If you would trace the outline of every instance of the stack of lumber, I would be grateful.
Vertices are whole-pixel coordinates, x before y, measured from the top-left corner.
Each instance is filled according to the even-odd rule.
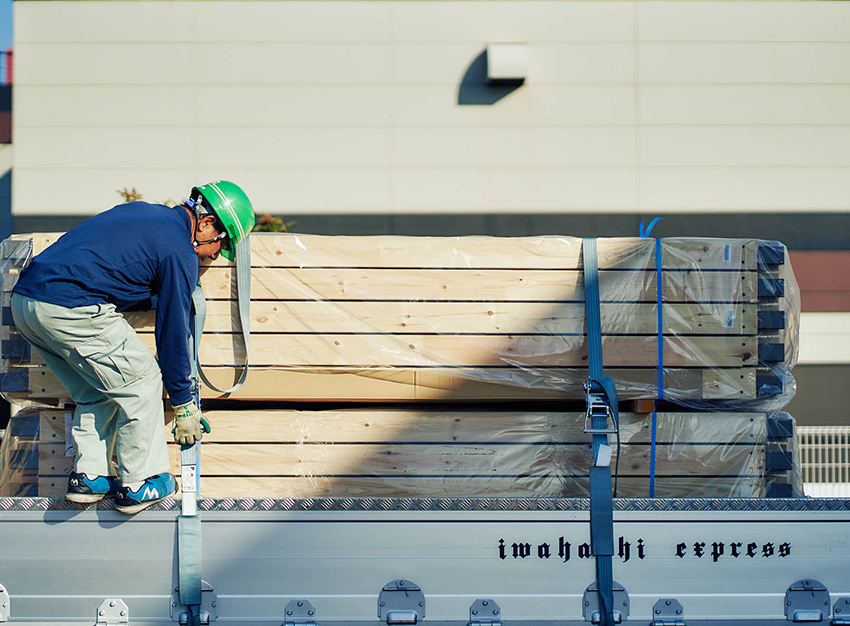
[[[326,410],[265,409],[207,411],[213,430],[203,441],[201,492],[208,497],[305,497],[587,497],[592,446],[583,431],[585,414],[553,411],[502,411],[420,406]],[[761,497],[796,493],[792,451],[789,447],[788,416],[759,413],[656,413],[654,432],[652,415],[621,413],[621,444],[612,466],[617,467],[618,497],[649,497],[651,488],[655,497]],[[74,458],[65,456],[66,444],[56,440],[65,430],[50,427],[60,412],[42,410],[38,454],[38,494],[44,496],[63,496]],[[180,446],[169,444],[173,473],[180,475]]]
[[[285,234],[251,235],[251,353],[247,383],[224,402],[204,388],[205,412],[214,426],[202,445],[201,495],[212,497],[572,497],[587,495],[591,454],[582,411],[587,364],[581,239],[568,237],[496,238],[327,237]],[[789,372],[796,359],[799,300],[784,246],[752,239],[624,239],[598,239],[604,362],[623,400],[620,445],[615,454],[619,497],[750,497],[799,495],[797,460],[784,433],[791,418],[767,410],[794,392]],[[17,235],[3,244],[2,392],[10,401],[54,406],[40,408],[34,484],[39,495],[62,496],[74,460],[67,455],[63,421],[72,408],[66,391],[15,330],[7,303],[19,269],[59,235]],[[223,389],[239,378],[245,355],[239,326],[235,267],[222,259],[202,268],[201,282],[209,302],[199,358],[209,378]],[[133,313],[125,316],[153,351],[153,313]],[[656,414],[636,412],[637,402],[662,398],[668,403]],[[179,448],[170,444],[173,470],[179,476]]]
[[[330,237],[281,234],[252,234],[250,374],[246,383],[233,397],[242,400],[291,401],[465,401],[582,399],[587,370],[581,240],[569,237],[495,238]],[[598,239],[604,361],[622,399],[665,399],[691,406],[721,407],[725,403],[786,394],[796,354],[799,302],[785,296],[797,295],[782,245],[751,239],[662,239],[659,291],[655,239]],[[208,299],[208,316],[200,353],[201,364],[216,387],[227,388],[238,378],[245,355],[238,320],[234,267],[222,259],[203,269],[201,283]],[[8,311],[4,309],[4,373],[0,388],[9,397],[63,399],[63,387],[11,327]],[[153,351],[153,313],[127,316]],[[29,235],[35,254],[55,239],[55,235]]]

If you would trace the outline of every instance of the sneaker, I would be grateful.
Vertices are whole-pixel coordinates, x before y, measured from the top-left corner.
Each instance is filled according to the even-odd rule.
[[[114,497],[118,490],[119,482],[116,477],[98,476],[91,478],[86,473],[71,472],[69,478],[68,489],[66,495],[66,499],[72,502],[79,503],[91,503],[99,501],[105,497]]]
[[[126,486],[121,486],[115,496],[115,507],[117,511],[127,514],[134,514],[176,493],[177,487],[174,475],[169,473],[164,473],[147,478],[135,491]]]

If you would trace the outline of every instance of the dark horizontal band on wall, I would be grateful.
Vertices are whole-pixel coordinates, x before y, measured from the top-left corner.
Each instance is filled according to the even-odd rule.
[[[487,235],[498,236],[526,236],[551,234],[581,237],[611,237],[638,236],[641,221],[648,223],[658,215],[650,212],[644,214],[627,213],[465,214],[341,214],[283,215],[286,220],[295,222],[294,231],[307,234],[342,235],[404,235],[435,236]],[[677,213],[660,215],[664,218],[653,228],[651,235],[658,237],[710,237],[755,238],[780,241],[792,250],[850,250],[850,212],[808,213],[765,212],[744,213]],[[14,216],[15,233],[57,231],[65,231],[85,220],[86,216]]]

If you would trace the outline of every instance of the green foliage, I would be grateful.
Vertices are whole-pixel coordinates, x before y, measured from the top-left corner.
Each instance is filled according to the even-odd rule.
[[[290,232],[294,226],[296,222],[284,222],[282,218],[270,215],[270,214],[257,215],[256,218],[255,225],[252,232]]]
[[[129,203],[139,201],[143,199],[143,195],[134,186],[131,190],[126,187],[116,191],[123,199],[124,203]]]

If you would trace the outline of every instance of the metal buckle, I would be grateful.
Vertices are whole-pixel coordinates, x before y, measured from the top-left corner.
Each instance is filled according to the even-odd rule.
[[[592,391],[592,382],[589,378],[583,385],[585,392],[587,407],[584,426],[584,430],[585,434],[595,435],[608,434],[616,434],[618,430],[614,427],[608,427],[608,421],[612,416],[611,409],[608,402],[607,396],[603,393],[596,393]],[[593,428],[593,418],[598,418],[602,416],[605,420],[606,428]]]

